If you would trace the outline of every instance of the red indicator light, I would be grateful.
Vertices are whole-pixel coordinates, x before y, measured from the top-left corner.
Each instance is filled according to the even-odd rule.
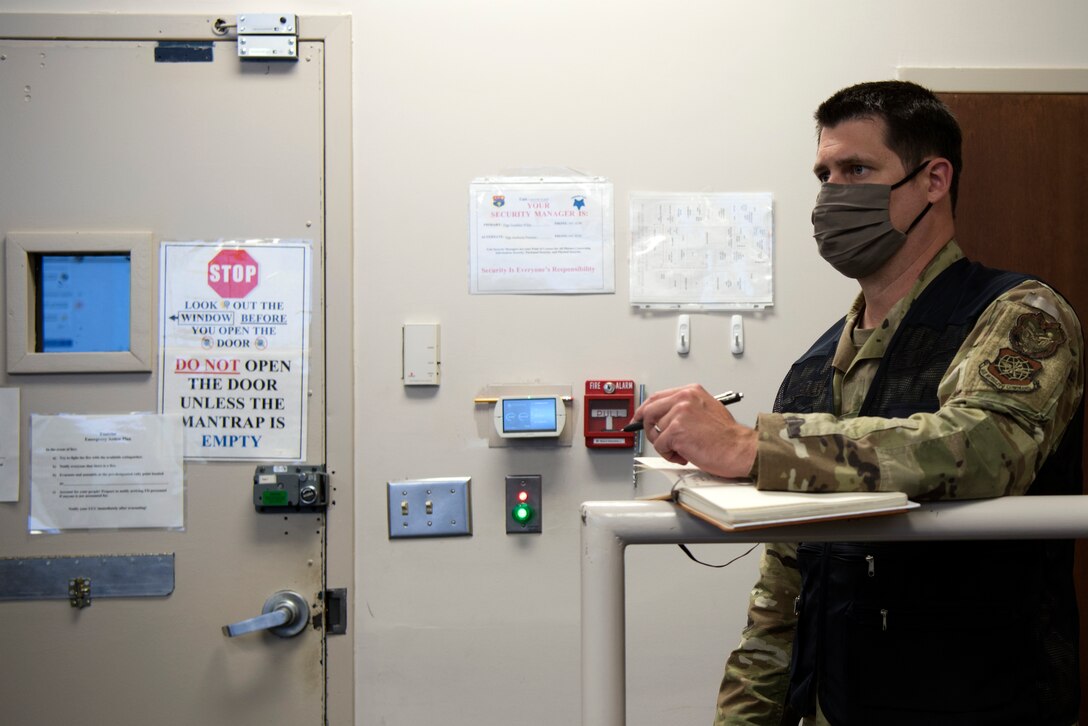
[[[528,500],[529,496],[528,492],[524,491],[519,491],[517,495],[517,500],[520,502],[525,502]]]

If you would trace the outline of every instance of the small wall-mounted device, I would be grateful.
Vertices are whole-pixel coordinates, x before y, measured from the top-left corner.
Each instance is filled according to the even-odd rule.
[[[402,331],[402,359],[403,363],[402,378],[405,386],[436,386],[440,384],[440,326],[436,323],[404,324]]]
[[[677,330],[676,350],[679,355],[685,356],[690,352],[691,334],[690,316],[687,314],[683,314],[678,317]]]
[[[508,475],[505,479],[506,503],[506,534],[542,533],[542,477],[538,475]]]
[[[733,315],[731,319],[730,340],[730,345],[731,353],[736,356],[742,355],[744,351],[744,334],[743,317],[740,315]]]
[[[563,430],[566,418],[566,408],[562,396],[503,396],[497,398],[494,406],[493,421],[496,432],[501,438],[539,438],[558,437]]]
[[[253,480],[253,501],[257,511],[263,513],[304,512],[318,512],[326,509],[327,475],[325,465],[270,465],[256,467]]]
[[[621,431],[631,421],[635,408],[635,383],[631,380],[587,380],[585,385],[584,426],[585,443],[588,448],[633,448],[637,433]]]

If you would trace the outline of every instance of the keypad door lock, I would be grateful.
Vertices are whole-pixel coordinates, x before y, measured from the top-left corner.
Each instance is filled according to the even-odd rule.
[[[256,510],[263,513],[304,512],[320,512],[326,509],[328,488],[327,483],[328,476],[325,465],[270,465],[256,467],[253,480],[253,499]]]

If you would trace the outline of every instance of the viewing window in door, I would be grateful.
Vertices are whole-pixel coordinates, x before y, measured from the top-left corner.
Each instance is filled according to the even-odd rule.
[[[101,352],[129,351],[130,345],[130,287],[131,259],[129,254],[104,254],[82,255],[34,255],[31,259],[35,296],[35,351],[44,353]]]
[[[148,372],[152,370],[151,350],[151,325],[154,315],[152,268],[154,245],[151,234],[146,232],[9,232],[5,238],[7,343],[7,372],[12,374],[51,373]]]

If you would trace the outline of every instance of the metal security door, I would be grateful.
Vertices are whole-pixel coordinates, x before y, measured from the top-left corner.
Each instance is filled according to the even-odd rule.
[[[140,18],[111,22],[109,18],[20,16],[0,22],[0,36],[22,27],[17,38],[0,39],[0,233],[8,240],[25,233],[107,236],[112,233],[144,233],[152,239],[151,307],[159,305],[158,252],[164,242],[292,238],[312,241],[308,398],[304,463],[329,464],[331,500],[351,465],[338,466],[328,440],[326,393],[329,380],[346,369],[326,365],[326,331],[351,339],[343,317],[326,320],[326,80],[324,44],[300,39],[298,62],[242,62],[233,37],[216,37],[212,19]],[[151,555],[173,556],[173,592],[151,597],[99,597],[94,576],[89,578],[89,607],[75,607],[66,599],[0,600],[0,690],[5,724],[107,723],[117,725],[322,724],[327,714],[326,512],[259,514],[253,501],[254,471],[264,461],[185,461],[185,531],[125,529],[28,534],[32,414],[125,414],[156,411],[161,358],[154,354],[150,372],[0,373],[0,386],[20,391],[19,502],[0,503],[0,557],[42,569],[75,561],[121,562]],[[268,597],[285,589],[301,596],[290,604],[310,619],[294,638],[259,632],[228,639],[221,626],[259,616]],[[36,40],[67,35],[91,40]]]

